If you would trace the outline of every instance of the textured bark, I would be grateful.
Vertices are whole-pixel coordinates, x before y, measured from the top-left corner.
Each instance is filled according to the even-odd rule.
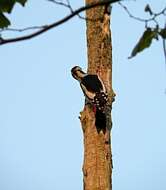
[[[96,126],[96,117],[91,106],[89,105],[85,105],[84,109],[81,113],[81,118],[80,116],[84,137],[84,157],[83,170],[84,190],[112,190],[112,162],[111,143],[110,132],[112,127],[111,114],[112,102],[115,95],[112,89],[112,47],[111,43],[110,20],[110,16],[108,13],[108,6],[105,5],[91,9],[86,11],[87,25],[87,39],[88,61],[88,73],[95,74],[99,75],[103,81],[106,87],[109,97],[109,102],[106,111],[106,130],[105,134],[102,130],[99,133]],[[86,4],[100,1],[98,0],[86,0]]]

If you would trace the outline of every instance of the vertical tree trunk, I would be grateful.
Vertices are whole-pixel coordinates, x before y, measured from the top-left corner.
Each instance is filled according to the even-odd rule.
[[[87,25],[87,30],[88,64],[88,73],[95,74],[99,75],[103,81],[106,87],[109,97],[109,104],[106,110],[106,130],[105,135],[102,130],[99,132],[97,131],[96,122],[96,117],[90,105],[85,105],[84,109],[81,113],[81,118],[80,116],[84,137],[84,157],[83,170],[84,190],[112,190],[112,161],[111,144],[110,133],[112,125],[111,116],[111,112],[112,102],[114,95],[112,88],[112,47],[111,42],[110,21],[110,17],[108,9],[108,5],[104,5],[86,11]],[[86,4],[93,3],[101,0],[86,0]]]

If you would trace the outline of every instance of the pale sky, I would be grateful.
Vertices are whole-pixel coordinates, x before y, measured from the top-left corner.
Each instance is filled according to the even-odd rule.
[[[77,82],[71,77],[70,70],[74,65],[79,65],[85,69],[87,69],[85,21],[75,18],[65,24],[34,39],[19,43],[0,46],[0,85],[1,89],[0,100],[0,190],[64,190],[68,189],[75,190],[82,189],[83,138],[81,127],[78,117],[84,105],[84,97]],[[113,171],[113,190],[166,190],[166,137],[166,71],[161,42],[154,42],[151,48],[146,50],[135,58],[129,60],[128,57],[143,32],[144,24],[129,18],[121,7],[114,5],[112,15],[113,65],[113,87],[117,95],[112,112],[113,121],[112,138],[112,149],[114,166]],[[46,0],[39,1],[29,0],[26,7],[16,6],[10,17],[14,28],[21,28],[50,23],[64,16],[69,10],[54,5]],[[166,5],[164,0],[152,1],[126,1],[126,4],[134,15],[142,17],[147,16],[143,11],[147,2],[158,12]],[[72,0],[71,4],[75,7],[82,6],[83,2]],[[15,33],[9,32],[5,36],[15,36]]]

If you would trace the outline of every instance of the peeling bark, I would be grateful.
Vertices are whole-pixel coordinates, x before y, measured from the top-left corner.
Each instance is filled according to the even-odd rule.
[[[84,137],[84,155],[83,172],[84,190],[112,190],[112,166],[111,139],[110,134],[112,126],[111,113],[112,103],[115,95],[112,89],[112,47],[111,40],[110,21],[110,17],[107,5],[91,9],[86,11],[87,25],[87,37],[88,59],[88,73],[94,74],[98,74],[103,81],[107,90],[108,96],[109,94],[109,99],[106,111],[106,126],[102,126],[106,128],[105,132],[102,130],[98,131],[96,125],[96,116],[93,111],[91,105],[85,105],[84,110],[80,114],[80,118],[82,126]],[[86,4],[91,3],[95,0],[86,0]],[[100,0],[96,0],[97,3]]]

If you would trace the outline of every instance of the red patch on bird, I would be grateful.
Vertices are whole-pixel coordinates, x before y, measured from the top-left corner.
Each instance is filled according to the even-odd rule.
[[[93,112],[96,113],[96,107],[97,106],[93,105]]]

